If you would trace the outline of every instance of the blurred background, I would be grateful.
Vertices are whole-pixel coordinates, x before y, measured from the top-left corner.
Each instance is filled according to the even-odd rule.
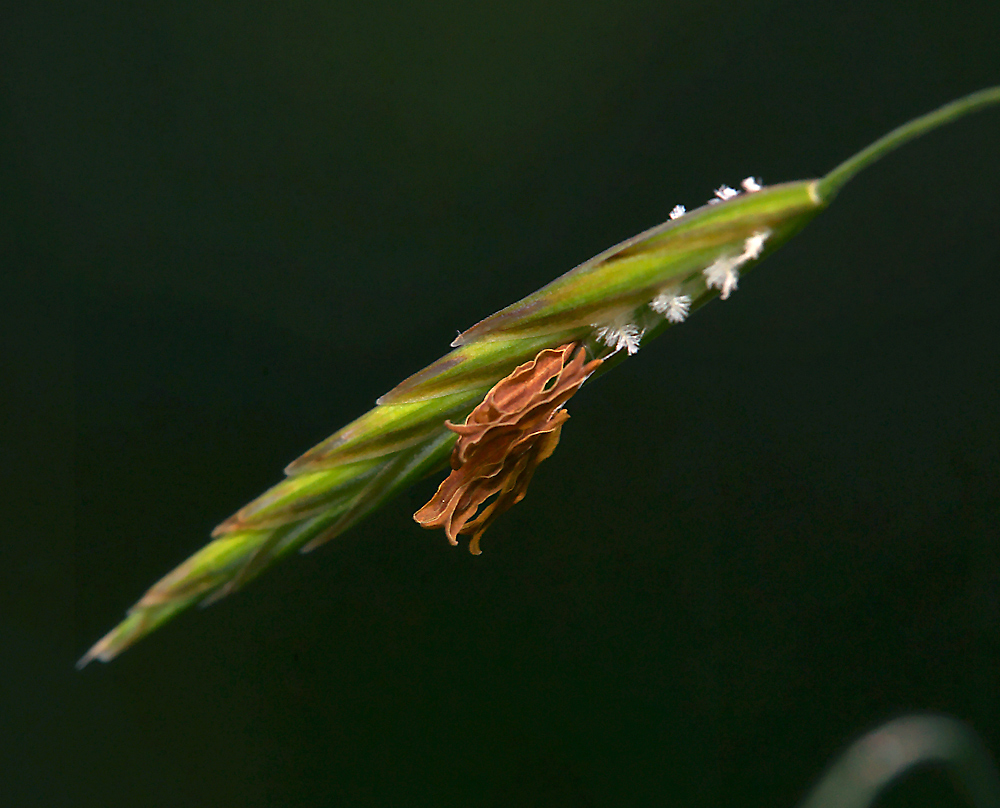
[[[111,664],[75,672],[73,663],[155,580],[207,541],[209,529],[277,480],[286,463],[371,406],[377,396],[443,353],[456,333],[600,251],[751,174],[768,183],[817,176],[902,121],[1000,79],[997,3],[691,1],[534,3],[180,3],[19,4],[0,29],[0,343],[4,560],[0,588],[2,784],[4,805],[86,806],[271,805],[794,806],[836,752],[864,729],[907,710],[944,710],[968,722],[1000,753],[1000,350],[1000,110],[987,111],[906,147],[847,186],[833,207],[741,283],[738,294],[705,309],[574,398],[559,450],[538,472],[527,499],[487,532],[478,558],[411,521],[438,482],[429,479],[332,544],[286,562],[237,596],[180,618]],[[942,777],[912,777],[886,805],[961,805]]]

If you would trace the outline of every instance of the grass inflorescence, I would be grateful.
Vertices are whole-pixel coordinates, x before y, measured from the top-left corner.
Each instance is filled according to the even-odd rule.
[[[765,186],[754,177],[744,179],[739,190],[722,185],[708,203],[692,211],[676,206],[669,220],[601,253],[527,297],[485,319],[458,336],[449,353],[383,395],[375,407],[304,454],[285,469],[287,477],[215,528],[212,541],[151,587],[116,626],[81,658],[79,668],[96,658],[106,662],[192,605],[208,603],[235,591],[292,551],[312,549],[348,530],[410,484],[446,466],[450,457],[455,468],[456,424],[467,418],[494,387],[518,367],[559,346],[582,346],[593,360],[602,360],[593,375],[602,374],[709,301],[729,298],[749,270],[803,228],[857,173],[907,141],[981,108],[1000,103],[1000,86],[966,96],[897,128],[820,178]]]

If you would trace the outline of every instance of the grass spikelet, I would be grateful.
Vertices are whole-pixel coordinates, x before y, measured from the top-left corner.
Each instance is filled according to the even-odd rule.
[[[523,299],[472,326],[455,340],[452,351],[382,395],[375,407],[294,461],[284,470],[288,476],[214,529],[212,541],[152,586],[117,625],[81,658],[78,668],[97,658],[106,662],[190,606],[208,603],[235,591],[294,550],[309,550],[340,535],[410,484],[446,466],[458,436],[445,422],[462,423],[499,381],[544,351],[571,344],[583,346],[592,360],[605,360],[595,374],[603,373],[714,298],[727,299],[748,271],[799,231],[828,204],[854,175],[907,141],[976,110],[1000,103],[1000,86],[977,92],[899,127],[820,178],[765,186],[752,176],[739,183],[742,191],[722,184],[710,202],[690,212],[678,204],[668,220],[601,253]]]

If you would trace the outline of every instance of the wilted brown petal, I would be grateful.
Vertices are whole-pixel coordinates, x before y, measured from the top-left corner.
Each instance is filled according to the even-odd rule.
[[[598,359],[585,364],[585,351],[581,346],[570,361],[576,343],[570,343],[555,349],[544,349],[532,360],[519,366],[509,375],[496,384],[462,424],[444,423],[460,436],[451,454],[452,471],[429,502],[414,514],[414,519],[425,528],[443,527],[450,542],[457,545],[457,534],[473,534],[469,551],[478,555],[480,537],[498,516],[522,499],[537,465],[550,456],[558,443],[562,425],[570,416],[562,406],[603,361]]]

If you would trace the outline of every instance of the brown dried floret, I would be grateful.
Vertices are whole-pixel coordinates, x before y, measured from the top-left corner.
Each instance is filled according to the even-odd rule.
[[[443,527],[450,542],[457,545],[457,534],[471,534],[470,552],[480,554],[479,538],[498,516],[522,499],[537,465],[550,456],[558,443],[562,426],[569,416],[563,405],[602,362],[599,358],[585,364],[585,350],[581,347],[571,359],[576,343],[570,343],[555,349],[544,349],[532,360],[519,366],[509,375],[496,384],[462,424],[444,423],[460,436],[451,454],[452,470],[429,502],[414,514],[414,519],[425,528]]]

